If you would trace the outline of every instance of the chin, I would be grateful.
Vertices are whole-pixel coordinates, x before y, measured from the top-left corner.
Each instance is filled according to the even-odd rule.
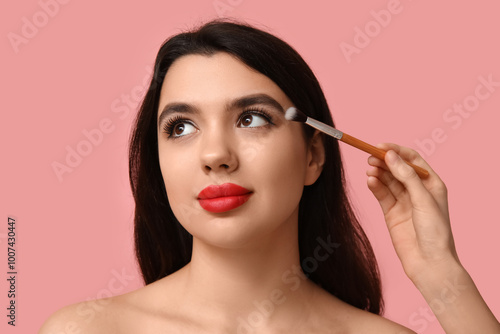
[[[190,226],[191,228],[186,228],[195,238],[200,240],[205,244],[226,249],[239,249],[257,243],[262,242],[263,237],[272,232],[277,227],[255,217],[251,219],[238,219],[233,217],[231,218],[215,218],[208,221],[204,222],[205,226]]]

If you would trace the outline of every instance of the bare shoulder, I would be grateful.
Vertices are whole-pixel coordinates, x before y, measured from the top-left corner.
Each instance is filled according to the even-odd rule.
[[[388,334],[417,334],[412,330],[407,328],[382,316],[365,311],[355,307],[342,301],[323,290],[319,295],[318,304],[322,306],[317,315],[323,319],[322,322],[327,326],[323,326],[324,329],[337,327],[342,328],[342,333],[353,333]]]
[[[114,309],[110,307],[114,302],[115,296],[101,299],[77,303],[66,306],[56,311],[47,318],[38,332],[40,334],[62,334],[79,333],[83,334],[88,333],[109,333],[114,331],[114,323],[112,315]]]
[[[107,298],[93,300],[72,304],[64,307],[55,312],[47,319],[39,330],[39,334],[71,334],[75,333],[84,334],[91,333],[95,334],[108,333],[120,333],[159,332],[155,329],[166,324],[158,318],[156,314],[161,307],[158,303],[158,294],[157,284],[153,283],[148,285],[127,293]]]
[[[381,316],[359,309],[355,309],[357,310],[355,316],[360,321],[353,321],[353,332],[358,333],[376,333],[407,334],[416,334],[414,331],[408,328]]]

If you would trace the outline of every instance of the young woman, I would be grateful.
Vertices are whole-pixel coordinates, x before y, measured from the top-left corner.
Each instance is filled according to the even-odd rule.
[[[156,59],[154,76],[138,115],[130,146],[130,180],[136,204],[135,217],[136,254],[146,286],[130,293],[109,298],[94,318],[83,320],[77,303],[59,310],[46,321],[40,333],[64,333],[70,325],[84,333],[414,333],[382,317],[383,305],[378,269],[371,246],[354,215],[345,192],[344,177],[338,142],[302,124],[285,120],[284,111],[292,105],[316,119],[333,126],[332,118],[322,90],[311,70],[295,50],[280,39],[247,25],[224,21],[212,21],[194,31],[173,36],[163,44]],[[422,158],[413,150],[393,144],[382,144],[381,148],[388,150],[385,161],[370,156],[367,184],[382,208],[394,246],[406,273],[427,301],[447,333],[500,333],[500,326],[457,257],[450,226],[445,185]],[[401,158],[430,170],[429,178],[421,179]]]

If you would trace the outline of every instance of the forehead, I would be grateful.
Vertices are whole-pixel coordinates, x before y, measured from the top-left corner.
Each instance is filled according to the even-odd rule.
[[[235,57],[226,53],[220,52],[210,56],[202,55],[190,55],[182,56],[173,63],[167,72],[161,89],[160,108],[169,102],[184,102],[192,104],[207,105],[224,103],[228,100],[234,99],[244,95],[263,93],[270,95],[283,105],[292,105],[289,99],[273,81],[263,74],[250,67]]]

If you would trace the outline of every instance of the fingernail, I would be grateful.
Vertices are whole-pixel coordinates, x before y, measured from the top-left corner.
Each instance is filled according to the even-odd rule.
[[[388,160],[388,162],[392,164],[396,163],[400,158],[399,157],[395,151],[391,150],[390,150],[386,153]]]

